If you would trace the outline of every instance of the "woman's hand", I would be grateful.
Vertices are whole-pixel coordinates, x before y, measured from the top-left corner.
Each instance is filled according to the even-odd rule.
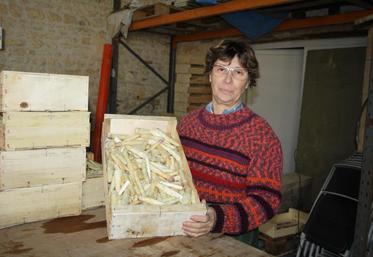
[[[212,230],[215,224],[216,220],[216,214],[214,209],[210,207],[207,210],[207,211],[206,215],[195,215],[191,216],[190,220],[184,222],[182,228],[185,234],[192,237],[198,237],[208,233]]]

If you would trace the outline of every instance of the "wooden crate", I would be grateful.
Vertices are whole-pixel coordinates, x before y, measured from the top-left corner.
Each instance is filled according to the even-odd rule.
[[[6,190],[0,192],[0,228],[31,222],[48,219],[75,215],[79,215],[81,212],[82,182],[75,182],[75,183],[48,185],[37,187],[23,188]]]
[[[169,6],[161,3],[156,3],[156,4],[149,6],[148,6],[141,8],[135,10],[133,14],[132,19],[134,21],[140,20],[146,18],[154,17],[162,15],[169,14],[170,13],[170,9]]]
[[[206,206],[200,203],[197,192],[194,187],[191,175],[185,155],[182,153],[182,163],[188,185],[194,192],[196,204],[184,205],[163,205],[159,206],[151,205],[126,205],[119,208],[113,208],[110,203],[109,190],[105,158],[105,154],[103,154],[103,162],[105,185],[105,198],[108,238],[111,239],[162,236],[179,235],[183,235],[182,228],[182,223],[193,215],[202,215],[206,213]],[[104,143],[108,133],[117,134],[133,134],[136,128],[144,128],[153,129],[158,128],[165,132],[170,134],[174,139],[180,142],[176,129],[176,118],[126,115],[109,115],[105,115],[102,138]],[[102,153],[105,153],[105,144],[103,143],[103,148]]]
[[[301,231],[308,218],[308,214],[297,210],[292,208],[290,208],[288,212],[276,215],[270,220],[264,224],[259,227],[259,231],[264,234],[272,238],[278,238],[290,235],[295,234]]]
[[[102,177],[98,177],[94,178],[88,178],[83,182],[82,195],[82,209],[84,210],[96,207],[104,206],[105,199],[104,192],[104,178]]]
[[[17,111],[68,111],[73,110],[84,111],[88,111],[88,76],[64,75],[10,71],[2,71],[0,74],[0,112]]]
[[[0,150],[13,150],[41,148],[75,146],[89,146],[90,127],[89,120],[89,112],[9,112],[3,113],[0,128]]]
[[[0,190],[24,187],[30,187],[51,184],[60,184],[74,182],[81,182],[85,180],[86,166],[85,147],[79,147],[75,148],[56,148],[32,150],[14,151],[0,151]]]

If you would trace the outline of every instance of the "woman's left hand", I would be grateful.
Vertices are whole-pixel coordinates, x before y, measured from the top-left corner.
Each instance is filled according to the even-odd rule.
[[[208,233],[212,230],[215,224],[216,220],[216,214],[214,209],[210,207],[207,210],[207,211],[206,215],[195,215],[191,216],[190,220],[184,222],[182,228],[185,234],[192,237],[198,237]]]

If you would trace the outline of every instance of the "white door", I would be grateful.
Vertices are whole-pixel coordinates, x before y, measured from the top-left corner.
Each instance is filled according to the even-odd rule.
[[[259,65],[260,78],[258,80],[257,87],[253,89],[249,89],[247,98],[248,106],[255,112],[266,119],[272,127],[280,139],[284,156],[284,173],[290,173],[295,171],[295,164],[294,157],[297,143],[301,105],[302,84],[303,64],[303,49],[282,49],[278,50],[255,50]]]

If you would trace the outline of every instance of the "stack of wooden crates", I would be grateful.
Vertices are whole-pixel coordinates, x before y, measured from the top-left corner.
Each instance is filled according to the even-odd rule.
[[[86,175],[86,148],[89,144],[90,130],[88,106],[88,76],[78,76],[2,71],[0,75],[0,110],[1,114],[0,129],[0,228],[40,220],[73,215],[79,215],[81,211],[82,185]]]

